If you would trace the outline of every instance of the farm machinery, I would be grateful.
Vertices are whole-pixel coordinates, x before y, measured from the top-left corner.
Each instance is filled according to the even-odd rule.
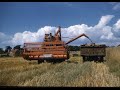
[[[38,63],[40,63],[44,61],[44,60],[48,61],[57,62],[61,62],[66,60],[70,58],[70,53],[69,49],[68,44],[81,37],[84,36],[90,40],[91,42],[91,44],[84,44],[80,46],[80,54],[83,58],[83,62],[88,61],[93,61],[91,60],[103,62],[104,60],[104,58],[106,54],[106,45],[102,44],[98,45],[92,42],[92,40],[86,35],[84,33],[66,42],[62,41],[61,32],[61,28],[59,25],[58,30],[53,36],[52,33],[48,34],[45,34],[44,39],[44,41],[42,42],[36,42],[28,43],[24,43],[23,54],[22,54],[24,59],[29,60],[38,60]]]
[[[92,42],[87,35],[83,34],[80,35],[75,38],[72,39],[67,42],[62,41],[61,34],[61,28],[59,25],[58,30],[53,36],[52,33],[48,34],[45,34],[44,39],[44,41],[43,42],[25,43],[24,44],[23,58],[27,60],[38,60],[38,63],[40,63],[44,61],[44,60],[49,61],[55,62],[64,61],[68,59],[69,59],[70,55],[69,57],[69,51],[68,44],[81,37],[84,36],[90,40]]]

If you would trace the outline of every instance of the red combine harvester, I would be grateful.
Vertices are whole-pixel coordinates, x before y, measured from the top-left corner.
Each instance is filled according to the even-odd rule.
[[[52,33],[48,34],[46,34],[45,33],[44,42],[28,43],[24,43],[24,47],[23,58],[27,60],[38,60],[38,63],[40,63],[44,61],[44,60],[48,61],[57,62],[65,61],[65,60],[69,59],[69,52],[68,45],[66,45],[73,41],[83,36],[84,36],[90,40],[89,37],[84,34],[82,34],[73,39],[72,39],[67,42],[62,41],[61,36],[61,27],[59,26],[58,30],[53,37]]]

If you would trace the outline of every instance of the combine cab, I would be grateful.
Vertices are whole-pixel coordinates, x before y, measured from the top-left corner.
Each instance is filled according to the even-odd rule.
[[[45,42],[31,43],[24,43],[24,47],[23,58],[27,60],[38,60],[38,63],[40,63],[44,61],[44,60],[49,61],[56,62],[63,61],[67,59],[69,59],[69,52],[68,45],[66,45],[73,41],[83,36],[87,37],[89,40],[88,36],[87,36],[84,34],[82,34],[75,38],[70,40],[67,42],[62,41],[61,38],[61,29],[60,26],[58,30],[53,37],[52,33],[48,34],[45,34],[44,41]]]
[[[89,45],[88,44],[82,45],[80,47],[81,53],[80,54],[83,58],[83,62],[88,61],[96,61],[103,62],[104,60],[104,58],[106,54],[106,48],[105,50],[106,46],[107,45],[97,45],[94,43]]]

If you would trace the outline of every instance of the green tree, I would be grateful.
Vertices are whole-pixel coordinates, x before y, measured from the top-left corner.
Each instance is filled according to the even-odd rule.
[[[20,46],[22,45],[17,45],[13,48],[16,49],[20,50]]]
[[[10,46],[6,46],[5,51],[5,53],[9,53],[10,52],[12,48]]]
[[[0,48],[0,54],[4,53],[4,52],[3,48]]]

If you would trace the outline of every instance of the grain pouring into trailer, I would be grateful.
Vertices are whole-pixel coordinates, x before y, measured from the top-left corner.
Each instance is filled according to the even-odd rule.
[[[72,39],[67,42],[62,41],[61,34],[61,28],[59,25],[58,30],[55,34],[56,35],[52,35],[52,33],[48,34],[45,34],[44,40],[43,42],[29,43],[24,43],[24,47],[23,58],[27,60],[38,60],[38,63],[40,63],[44,61],[44,60],[48,61],[57,62],[65,61],[65,60],[69,59],[69,53],[68,44],[77,39],[83,36],[84,36],[90,40],[88,36],[84,34],[82,34],[73,39]]]

